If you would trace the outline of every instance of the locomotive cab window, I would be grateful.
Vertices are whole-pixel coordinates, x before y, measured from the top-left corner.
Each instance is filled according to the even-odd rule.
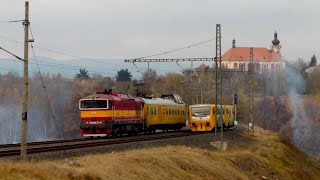
[[[80,109],[107,109],[109,108],[108,101],[109,100],[81,100],[80,103]]]
[[[192,114],[192,116],[197,117],[205,117],[210,115],[210,107],[208,106],[201,106],[197,107],[193,107],[191,108]]]

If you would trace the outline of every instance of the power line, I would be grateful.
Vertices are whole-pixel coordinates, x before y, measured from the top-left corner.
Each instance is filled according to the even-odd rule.
[[[86,58],[78,56],[77,56],[67,53],[55,50],[50,49],[37,46],[34,45],[35,48],[58,54],[70,57],[82,60],[87,60],[103,64],[108,64],[116,66],[124,67],[123,65],[115,64],[116,63],[105,62],[98,60],[90,58]],[[16,43],[23,44],[23,42],[11,39],[0,35],[0,38],[5,39],[9,41],[11,41]]]
[[[13,56],[21,61],[25,61],[23,59],[16,55],[12,53],[1,47],[0,46],[0,50],[2,50]]]
[[[108,73],[99,71],[91,70],[93,69],[87,69],[86,67],[76,66],[79,67],[79,68],[74,68],[66,66],[63,66],[62,63],[59,67],[58,65],[44,64],[38,63],[38,65],[42,66],[53,67],[65,69],[76,70],[80,70],[78,69],[80,68],[84,68],[90,72],[93,73],[102,74],[109,75],[113,76],[117,74],[112,73]],[[11,61],[6,59],[0,59],[0,61]],[[36,63],[28,63],[31,64],[36,65]],[[13,62],[20,62],[18,61],[12,61]]]
[[[158,56],[171,53],[186,49],[196,46],[210,42],[216,39],[217,38],[214,38],[204,41],[196,43],[183,47],[175,49],[161,53],[159,53],[151,55],[141,57],[137,58],[133,58],[136,59],[141,59],[148,58],[156,56]]]
[[[13,23],[18,22],[22,22],[25,20],[0,20],[0,23]]]

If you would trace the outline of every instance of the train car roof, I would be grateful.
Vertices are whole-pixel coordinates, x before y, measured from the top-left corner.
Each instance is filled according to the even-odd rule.
[[[178,105],[178,103],[177,103],[173,100],[172,99],[156,98],[149,99],[147,98],[141,98],[144,103],[146,104],[150,104],[165,105]],[[181,104],[179,105],[183,105],[185,104]]]
[[[207,106],[211,106],[213,104],[196,104],[194,105],[190,105],[190,107],[198,107]]]
[[[197,107],[210,106],[215,106],[215,104],[196,104],[194,105],[190,105],[190,107]],[[233,105],[221,105],[224,107],[233,107]],[[220,104],[217,105],[220,106]]]

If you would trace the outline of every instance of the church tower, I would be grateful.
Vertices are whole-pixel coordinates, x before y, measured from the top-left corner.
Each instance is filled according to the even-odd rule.
[[[278,36],[276,31],[274,34],[274,40],[272,42],[271,50],[273,50],[275,52],[280,54],[281,47],[280,42],[277,37]]]

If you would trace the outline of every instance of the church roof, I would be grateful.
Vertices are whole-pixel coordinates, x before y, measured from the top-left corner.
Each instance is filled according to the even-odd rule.
[[[274,62],[284,62],[284,60],[281,56],[280,54],[266,48],[260,47],[254,47],[253,50],[253,59],[254,61],[267,62],[269,61]],[[237,47],[233,48],[230,48],[227,52],[223,54],[222,59],[222,61],[250,61],[250,47]]]

